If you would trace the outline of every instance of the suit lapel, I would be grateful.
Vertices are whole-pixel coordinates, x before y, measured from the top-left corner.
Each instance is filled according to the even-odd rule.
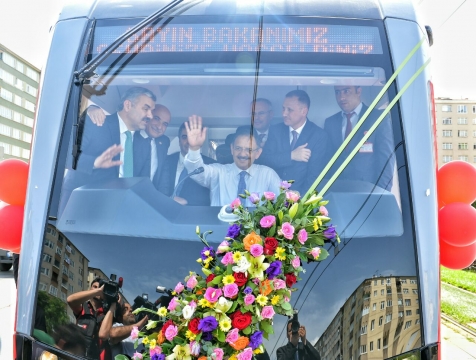
[[[121,143],[120,133],[119,120],[117,113],[116,113],[106,117],[106,121],[104,122],[104,126],[106,126],[108,130],[110,138],[110,142],[111,146],[114,145],[120,145]],[[113,158],[113,160],[120,160],[120,153]],[[117,172],[117,176],[119,176],[119,166],[115,166],[115,171]]]
[[[134,134],[134,140],[133,144],[134,154],[134,176],[150,177],[151,153],[151,143],[150,138],[144,138],[140,133],[140,131],[136,131]]]

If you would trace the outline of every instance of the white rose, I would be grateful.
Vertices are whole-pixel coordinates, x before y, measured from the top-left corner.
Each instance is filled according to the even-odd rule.
[[[193,316],[195,309],[190,306],[191,305],[187,305],[183,308],[182,312],[183,316],[185,319],[189,319]]]
[[[237,266],[233,266],[233,271],[237,272],[244,273],[248,270],[251,265],[251,263],[247,260],[245,256],[242,256],[238,261],[236,265]]]

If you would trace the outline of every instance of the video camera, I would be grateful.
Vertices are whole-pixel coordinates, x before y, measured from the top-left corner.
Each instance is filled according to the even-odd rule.
[[[157,286],[156,292],[166,294],[161,296],[153,303],[148,299],[148,294],[144,293],[140,296],[138,296],[134,299],[134,303],[132,306],[133,311],[139,308],[143,307],[153,311],[157,311],[159,307],[167,307],[172,299],[172,290],[166,288],[161,286]],[[150,312],[148,315],[146,312],[139,312],[136,318],[137,322],[143,319],[147,314],[150,318]],[[151,320],[158,320],[158,315],[153,315]]]
[[[111,274],[110,278],[111,280],[100,279],[99,281],[99,285],[100,287],[104,286],[103,291],[105,302],[108,306],[109,305],[119,300],[118,294],[119,296],[119,289],[122,288],[123,282],[123,278],[119,276],[119,279],[116,283],[116,278],[117,278],[115,274]]]
[[[298,320],[298,314],[296,310],[293,315],[293,317],[291,323],[291,330],[293,335],[297,334],[299,332],[300,324]]]

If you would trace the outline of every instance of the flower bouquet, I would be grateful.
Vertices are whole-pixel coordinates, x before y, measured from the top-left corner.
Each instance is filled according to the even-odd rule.
[[[202,233],[197,226],[197,234],[205,245],[197,261],[201,264],[204,276],[191,272],[185,279],[184,283],[178,283],[173,292],[173,297],[167,308],[161,307],[157,312],[140,307],[136,312],[147,311],[159,315],[161,321],[149,321],[145,328],[150,331],[163,323],[160,331],[149,334],[134,328],[132,337],[142,342],[146,350],[143,354],[136,352],[133,359],[172,360],[224,360],[250,360],[254,354],[265,352],[261,341],[273,332],[273,318],[275,314],[291,316],[293,311],[290,301],[293,288],[303,270],[302,262],[323,261],[329,254],[322,247],[327,240],[339,240],[334,227],[326,225],[331,221],[324,205],[328,203],[314,193],[305,202],[300,198],[299,193],[289,190],[290,182],[282,182],[280,195],[265,191],[262,195],[246,192],[240,197],[248,199],[257,206],[252,213],[243,207],[239,197],[230,205],[237,219],[229,228],[224,241],[215,249],[206,242],[208,232]]]

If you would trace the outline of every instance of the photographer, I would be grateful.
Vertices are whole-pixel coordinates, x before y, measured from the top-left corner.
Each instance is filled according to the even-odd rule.
[[[101,340],[99,336],[99,329],[104,318],[104,310],[103,306],[104,292],[104,285],[101,285],[101,279],[97,277],[91,283],[89,290],[79,292],[68,296],[67,303],[72,310],[77,320],[76,322],[82,329],[83,334],[86,340],[86,357],[95,359],[106,360],[111,359],[109,344],[105,341]]]
[[[311,344],[307,342],[306,335],[306,330],[304,326],[301,326],[297,318],[297,314],[295,314],[292,320],[289,320],[287,324],[287,332],[288,344],[277,349],[277,360],[320,360],[320,356],[318,352]]]

